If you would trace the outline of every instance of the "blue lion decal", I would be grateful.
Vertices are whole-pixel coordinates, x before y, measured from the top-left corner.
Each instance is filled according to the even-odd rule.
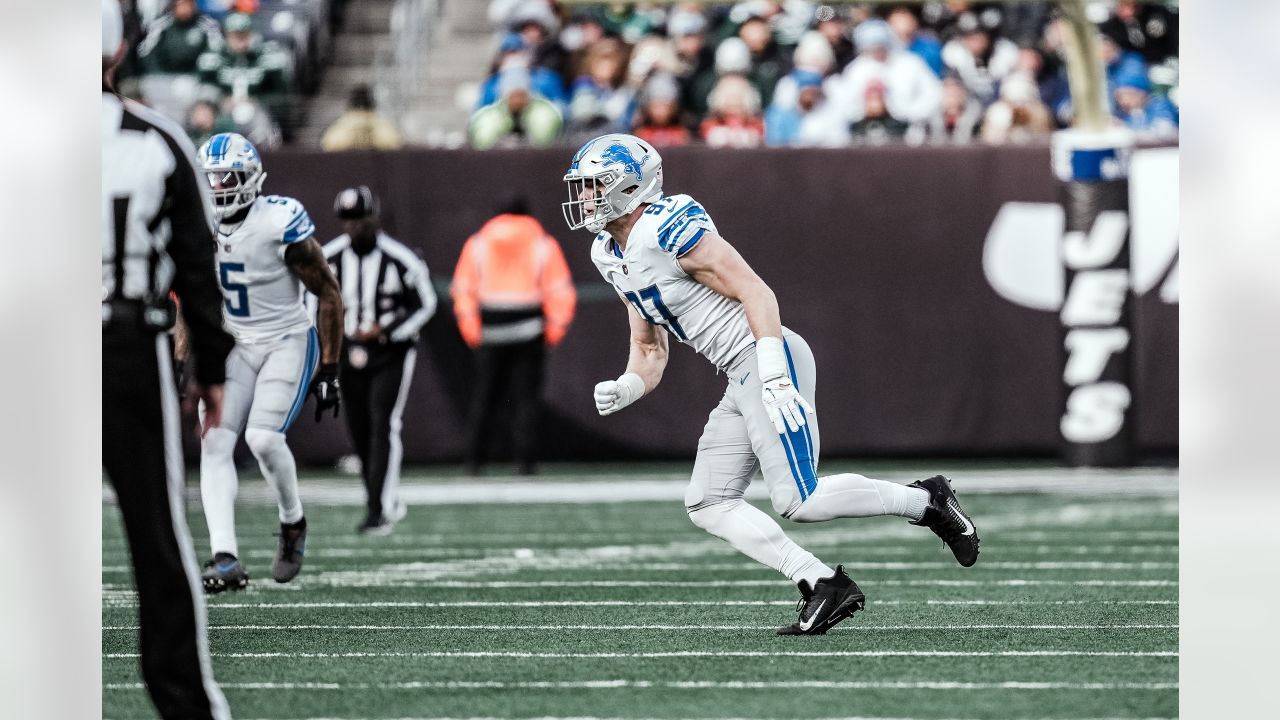
[[[635,159],[631,152],[622,143],[612,143],[601,153],[604,160],[601,166],[621,165],[625,172],[635,174],[638,178],[643,179],[642,167],[649,158],[648,154],[639,160]]]

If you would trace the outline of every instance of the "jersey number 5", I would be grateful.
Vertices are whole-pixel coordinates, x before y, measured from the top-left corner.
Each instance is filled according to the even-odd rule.
[[[235,317],[249,317],[248,287],[242,283],[232,282],[229,276],[231,272],[244,272],[244,263],[222,263],[219,267],[219,271],[221,286],[226,292],[234,294],[236,302],[232,304],[232,297],[224,294],[224,305],[228,314]]]
[[[641,290],[637,293],[629,291],[624,292],[625,297],[629,300],[646,322],[656,325],[660,324],[665,326],[682,341],[687,341],[688,339],[677,318],[666,306],[656,285],[651,285]],[[644,307],[644,300],[649,300],[657,312],[661,316],[661,320],[655,320]]]

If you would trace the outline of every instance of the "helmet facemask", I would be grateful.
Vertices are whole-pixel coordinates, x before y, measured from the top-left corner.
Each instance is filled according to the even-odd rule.
[[[265,176],[259,167],[251,171],[220,168],[210,168],[205,170],[213,201],[215,214],[221,221],[252,204],[260,192]]]
[[[610,170],[596,175],[586,176],[573,173],[565,175],[564,180],[568,188],[569,201],[562,203],[562,213],[571,230],[585,227],[592,232],[600,232],[608,222],[621,214],[622,208],[616,207],[610,202],[611,192],[623,179],[622,173]]]

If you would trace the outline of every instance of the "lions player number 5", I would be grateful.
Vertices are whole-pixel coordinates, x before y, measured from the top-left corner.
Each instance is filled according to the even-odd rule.
[[[249,317],[248,287],[244,284],[230,281],[230,272],[243,272],[245,268],[244,263],[222,263],[219,267],[220,282],[223,289],[228,293],[234,293],[235,297],[234,305],[230,296],[224,297],[224,304],[228,314],[237,317]]]

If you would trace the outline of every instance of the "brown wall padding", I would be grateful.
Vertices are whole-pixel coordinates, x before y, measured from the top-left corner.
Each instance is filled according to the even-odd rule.
[[[1007,201],[1054,202],[1058,194],[1044,147],[731,151],[688,148],[664,150],[667,193],[688,193],[701,200],[721,231],[777,293],[784,323],[807,338],[815,353],[819,372],[818,404],[825,455],[1000,455],[1056,452],[1062,355],[1055,313],[1022,308],[995,294],[982,273],[983,240],[1000,206]],[[527,191],[538,219],[561,243],[582,293],[577,318],[564,343],[549,357],[543,446],[547,458],[691,457],[708,413],[722,392],[725,378],[687,347],[676,347],[658,392],[617,416],[599,418],[591,400],[593,384],[623,371],[628,347],[625,311],[589,261],[590,233],[567,231],[559,215],[569,149],[488,152],[412,150],[389,153],[274,153],[265,159],[268,192],[297,197],[308,207],[323,242],[340,232],[331,210],[334,196],[344,186],[368,183],[381,197],[387,231],[421,252],[438,281],[449,279],[462,244],[490,215],[498,194],[512,188]],[[471,370],[445,295],[440,310],[425,332],[404,423],[405,459],[410,462],[458,460]],[[1136,303],[1135,401],[1139,448],[1149,453],[1177,451],[1177,307],[1161,304],[1153,293]],[[309,404],[290,433],[290,443],[302,463],[328,464],[349,447],[343,426],[329,419],[316,426]]]

